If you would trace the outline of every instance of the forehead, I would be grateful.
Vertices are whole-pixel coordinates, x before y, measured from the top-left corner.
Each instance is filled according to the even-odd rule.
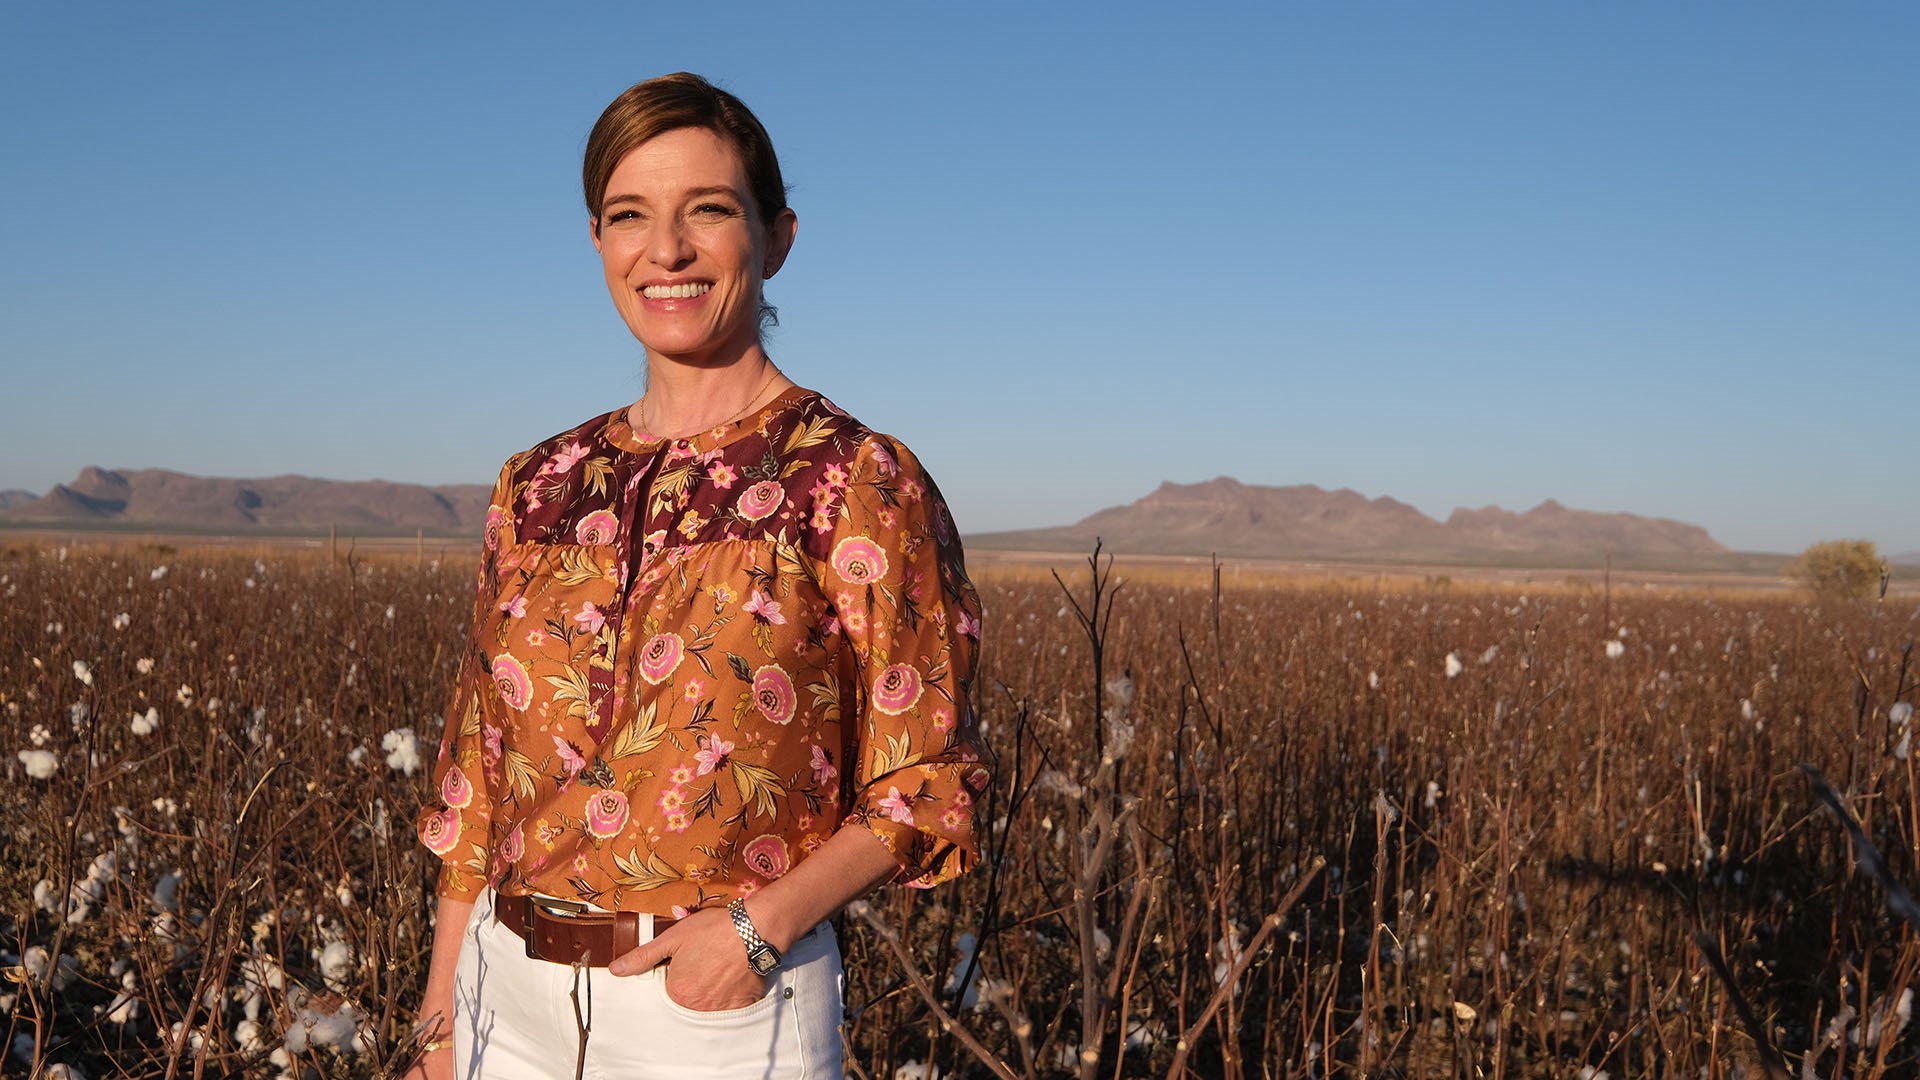
[[[710,129],[689,127],[670,130],[639,144],[620,158],[609,177],[605,198],[626,195],[663,197],[691,188],[728,187],[745,197],[749,186],[739,154],[730,141]]]

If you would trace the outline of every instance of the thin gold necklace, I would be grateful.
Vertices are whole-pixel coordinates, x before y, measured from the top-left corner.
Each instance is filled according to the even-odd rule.
[[[738,413],[720,422],[696,430],[704,431],[730,424],[744,417],[753,410],[766,390],[782,374],[777,367],[769,362],[770,374],[748,400],[747,404]],[[641,432],[648,434],[654,434],[663,439],[667,437],[660,433],[654,432],[646,419],[645,412],[650,393],[643,395],[638,405]]]

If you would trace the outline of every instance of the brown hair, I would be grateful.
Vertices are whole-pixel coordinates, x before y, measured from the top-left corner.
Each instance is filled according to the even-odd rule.
[[[591,131],[584,154],[582,176],[584,197],[597,234],[602,202],[613,171],[624,156],[639,145],[667,131],[688,127],[709,129],[732,144],[741,161],[761,225],[768,225],[787,207],[786,192],[778,160],[768,134],[756,117],[738,98],[695,74],[680,72],[637,83],[616,97],[605,109]]]

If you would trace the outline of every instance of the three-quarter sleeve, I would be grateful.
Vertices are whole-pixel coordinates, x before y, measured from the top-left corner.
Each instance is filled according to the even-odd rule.
[[[507,464],[494,487],[488,509],[472,618],[445,721],[438,757],[432,772],[433,792],[417,817],[419,841],[443,861],[436,891],[444,897],[470,900],[487,884],[490,855],[491,786],[488,781],[487,744],[484,734],[486,704],[494,688],[481,635],[493,611],[499,590],[500,554],[513,544],[512,492],[513,462]]]
[[[844,508],[835,523],[822,580],[859,669],[853,711],[844,719],[851,797],[841,826],[860,825],[882,839],[902,866],[898,880],[924,888],[966,872],[978,859],[973,813],[988,782],[969,694],[980,627],[980,601],[966,574],[958,536],[943,500],[915,458],[894,440],[874,435],[863,442],[848,478]]]

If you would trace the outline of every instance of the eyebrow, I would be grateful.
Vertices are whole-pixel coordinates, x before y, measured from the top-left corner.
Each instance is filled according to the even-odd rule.
[[[681,194],[681,198],[689,199],[715,195],[726,195],[738,201],[744,201],[742,195],[730,186],[714,185],[689,189]],[[617,204],[626,203],[646,204],[648,200],[643,196],[635,194],[622,194],[609,197],[603,202],[602,211]]]

